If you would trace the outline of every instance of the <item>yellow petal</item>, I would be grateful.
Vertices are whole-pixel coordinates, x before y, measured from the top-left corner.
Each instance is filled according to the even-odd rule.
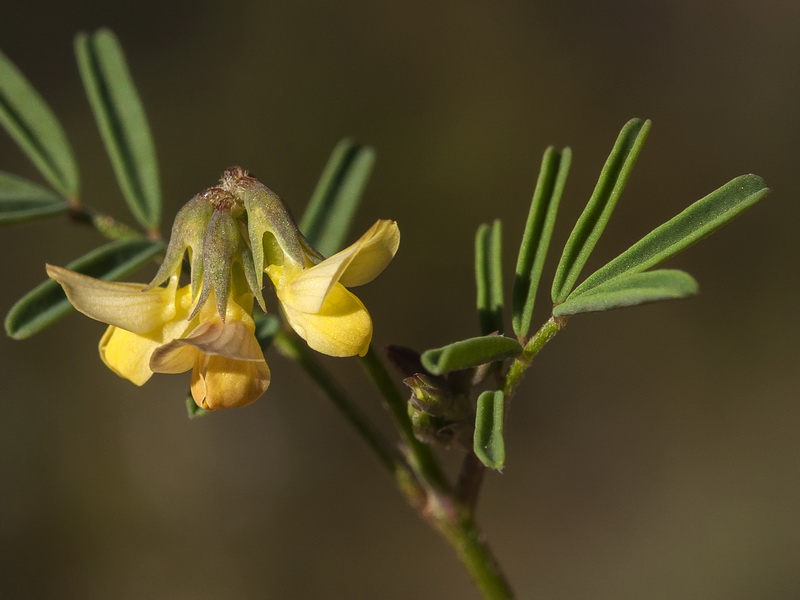
[[[57,266],[47,265],[47,274],[62,286],[69,300],[77,310],[94,319],[136,333],[148,333],[174,317],[176,312],[176,295],[177,277],[173,277],[169,287],[146,290],[144,284],[109,282],[96,279]]]
[[[147,382],[153,373],[149,366],[151,353],[159,346],[159,342],[147,337],[112,326],[110,326],[106,331],[100,341],[99,348],[101,359],[116,374],[140,386]]]
[[[203,409],[212,410],[245,406],[257,400],[268,388],[270,381],[270,371],[265,361],[244,361],[216,355],[205,355],[198,360],[192,373],[191,390],[195,402]]]
[[[395,254],[399,245],[399,229],[394,221],[383,220],[377,222],[358,240],[352,245],[318,264],[301,272],[289,282],[284,293],[287,302],[297,310],[308,313],[318,312],[328,294],[335,284],[339,282],[346,286],[356,286],[369,282],[384,270]],[[282,282],[276,282],[276,286],[281,286]]]
[[[346,287],[355,287],[370,282],[382,272],[391,261],[398,250],[400,239],[399,229],[395,221],[387,220],[379,220],[353,245],[358,247],[352,260],[343,273],[338,281]]]
[[[183,373],[193,368],[197,360],[202,357],[202,353],[194,347],[183,344],[178,338],[170,341],[166,344],[157,346],[153,351],[148,361],[149,367],[153,372],[169,374]]]
[[[200,324],[188,335],[174,339],[161,346],[154,352],[150,361],[150,367],[153,371],[163,373],[174,373],[183,372],[193,367],[198,354],[217,355],[242,361],[264,361],[263,353],[254,335],[254,326],[249,315],[244,315],[248,321],[228,321],[224,324],[217,315],[211,320]]]
[[[314,350],[332,356],[342,357],[358,355],[363,356],[368,350],[372,335],[372,323],[368,312],[359,299],[337,282],[331,290],[318,313],[305,313],[297,310],[291,305],[283,304],[284,313],[290,325],[308,344]]]

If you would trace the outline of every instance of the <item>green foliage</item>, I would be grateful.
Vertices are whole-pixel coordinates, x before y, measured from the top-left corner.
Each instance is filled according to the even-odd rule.
[[[562,317],[581,313],[603,311],[661,300],[681,298],[698,293],[698,283],[687,273],[677,270],[657,270],[640,273],[631,273],[617,277],[580,294],[574,293],[563,303],[554,307],[553,316]]]
[[[79,180],[76,165],[64,131],[52,111],[28,81],[5,55],[0,52],[0,121],[10,135],[27,155],[52,187],[65,198],[72,198],[78,196]]]
[[[342,248],[373,166],[375,159],[373,148],[357,145],[352,140],[344,139],[335,147],[299,224],[300,229],[315,249],[325,256],[329,256]]]
[[[50,190],[23,178],[4,172],[0,172],[0,225],[24,222],[40,219],[66,212],[70,206],[65,200]]]
[[[495,220],[492,225],[484,224],[479,227],[476,234],[475,247],[475,262],[477,293],[477,303],[481,332],[484,336],[494,332],[503,333],[503,302],[502,259],[502,225],[500,220]]]
[[[593,193],[567,241],[553,281],[551,295],[553,303],[558,304],[565,300],[573,288],[583,267],[605,228],[608,221],[624,188],[650,129],[651,122],[633,118],[623,127],[602,171]]]
[[[164,250],[163,243],[139,239],[113,242],[95,249],[67,265],[68,269],[97,278],[114,281],[119,280],[151,261],[155,256]],[[5,328],[8,335],[15,339],[23,339],[34,335],[70,312],[72,307],[59,284],[52,280],[47,280],[29,292],[12,307],[5,319]]]
[[[495,335],[488,335],[459,341],[440,348],[427,350],[421,356],[422,365],[431,373],[437,375],[452,371],[465,369],[517,356],[521,353],[522,348],[518,342],[511,338]]]
[[[479,396],[477,403],[474,436],[473,441],[473,452],[486,467],[500,471],[505,465],[505,447],[503,434],[505,410],[504,405],[504,395],[502,391],[485,391]]]
[[[571,150],[567,147],[560,153],[550,146],[544,153],[518,256],[512,293],[512,324],[514,332],[520,338],[527,336],[530,328],[535,299],[544,263],[551,239],[561,196],[565,185],[571,161]]]
[[[81,76],[102,137],[120,187],[132,213],[139,223],[148,230],[158,227],[161,210],[161,196],[157,160],[154,145],[144,110],[128,69],[124,54],[114,34],[105,28],[93,34],[80,34],[76,37],[75,50]]]
[[[745,175],[736,178],[690,206],[679,214],[647,235],[620,255],[595,272],[573,291],[573,295],[583,294],[589,290],[619,277],[643,271],[657,265],[709,235],[732,220],[767,195],[769,191],[762,179],[754,175]]]

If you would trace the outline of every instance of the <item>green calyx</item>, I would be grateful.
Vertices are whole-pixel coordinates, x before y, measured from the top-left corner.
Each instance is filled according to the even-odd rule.
[[[222,181],[223,188],[230,192],[242,205],[247,215],[247,230],[256,270],[256,279],[259,289],[262,284],[264,270],[268,264],[273,264],[289,260],[301,266],[306,266],[306,254],[301,243],[302,237],[294,219],[290,212],[279,196],[256,179],[249,176],[240,167],[233,167],[226,171]]]
[[[240,167],[231,167],[225,171],[218,186],[208,188],[191,199],[179,212],[175,220],[165,258],[149,287],[158,286],[180,271],[184,256],[188,254],[194,305],[190,318],[196,315],[211,295],[213,289],[218,312],[224,321],[227,301],[231,290],[231,280],[241,282],[238,287],[246,286],[264,311],[265,307],[262,292],[264,269],[271,264],[282,264],[289,261],[304,267],[317,262],[323,258],[302,236],[289,210],[278,196]]]

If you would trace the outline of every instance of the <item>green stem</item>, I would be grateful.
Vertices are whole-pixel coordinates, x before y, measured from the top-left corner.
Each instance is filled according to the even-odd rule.
[[[372,380],[383,396],[387,408],[390,413],[408,448],[412,466],[418,473],[423,484],[429,488],[434,488],[440,491],[450,491],[450,486],[445,477],[429,446],[418,440],[414,434],[411,421],[408,415],[408,408],[407,399],[401,395],[390,375],[372,347],[361,360]]]
[[[468,507],[471,511],[475,511],[486,469],[482,462],[478,458],[474,452],[470,449],[465,456],[463,460],[456,485],[455,492],[456,497]]]
[[[76,203],[69,208],[68,216],[73,222],[93,227],[97,231],[106,238],[113,241],[125,239],[132,239],[145,237],[139,231],[119,221],[108,215],[100,213]],[[149,239],[157,240],[161,237],[156,230],[149,232]]]
[[[283,354],[297,363],[325,393],[394,477],[400,490],[419,514],[444,536],[466,568],[486,600],[511,600],[513,595],[492,554],[482,537],[473,517],[473,510],[461,500],[456,499],[430,448],[415,439],[407,411],[407,404],[380,360],[372,349],[363,358],[363,364],[384,398],[387,406],[408,447],[412,466],[410,467],[364,415],[358,407],[315,358],[314,354],[294,335],[281,331],[275,336],[274,345]]]
[[[372,379],[384,397],[388,409],[408,446],[414,468],[427,492],[426,502],[418,508],[419,513],[443,534],[462,562],[486,600],[510,600],[514,597],[510,587],[482,536],[474,520],[472,507],[453,491],[429,447],[415,438],[407,410],[407,401],[399,392],[391,377],[373,349],[371,348],[362,361]],[[468,497],[472,491],[462,490]]]
[[[484,540],[469,510],[463,515],[454,522],[444,519],[436,523],[437,527],[447,539],[470,574],[486,600],[512,600],[514,595],[509,584],[505,578]]]
[[[344,417],[354,428],[358,434],[375,453],[380,461],[391,473],[396,475],[398,470],[403,467],[407,469],[401,456],[368,419],[360,409],[339,386],[317,360],[304,343],[295,335],[280,330],[274,340],[274,346],[283,354],[297,363],[325,393]]]
[[[507,401],[512,397],[525,372],[530,366],[534,358],[545,345],[562,329],[567,325],[567,318],[559,317],[551,317],[528,341],[523,348],[523,352],[511,365],[503,383],[503,391]]]

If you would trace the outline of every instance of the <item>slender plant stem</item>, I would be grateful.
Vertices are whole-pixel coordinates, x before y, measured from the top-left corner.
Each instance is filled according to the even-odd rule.
[[[471,511],[475,511],[481,487],[483,482],[486,469],[484,465],[473,451],[468,451],[463,460],[456,485],[455,493],[457,498],[467,506]]]
[[[441,491],[450,491],[450,486],[429,446],[418,440],[414,434],[411,422],[408,413],[407,400],[400,393],[391,377],[374,349],[370,347],[369,351],[361,360],[372,380],[383,396],[386,405],[408,449],[413,468],[418,472],[422,482],[427,487],[437,488]]]
[[[394,476],[400,490],[423,518],[442,534],[457,554],[486,600],[511,600],[513,596],[510,587],[474,521],[472,508],[461,499],[455,496],[431,450],[414,437],[405,401],[383,365],[371,349],[363,359],[365,367],[384,398],[387,406],[409,449],[410,459],[414,464],[410,467],[364,415],[358,407],[297,337],[282,331],[275,336],[274,345],[281,353],[298,363],[332,401],[341,413],[378,457],[381,462]]]
[[[147,238],[155,241],[161,239],[161,235],[157,228],[150,230],[146,236],[134,228],[108,215],[93,210],[78,203],[71,205],[67,215],[72,222],[92,227],[102,235],[108,239],[113,241],[126,239]]]
[[[394,382],[374,350],[371,348],[362,360],[373,381],[384,397],[388,409],[409,448],[413,465],[428,493],[427,503],[418,508],[419,514],[442,533],[463,563],[486,600],[510,600],[514,597],[510,587],[482,536],[474,520],[472,507],[457,496],[450,486],[429,447],[416,439],[408,416],[406,399],[400,394]]]
[[[491,552],[483,539],[482,535],[474,520],[470,511],[464,511],[463,515],[454,522],[444,519],[437,522],[437,527],[451,544],[460,559],[467,569],[486,600],[512,600],[514,595],[509,584],[505,578]]]
[[[281,353],[295,361],[327,395],[346,420],[351,424],[358,434],[375,453],[379,460],[393,475],[404,461],[396,450],[367,418],[362,411],[341,388],[296,335],[281,331],[275,336],[274,345]]]
[[[525,372],[530,366],[534,358],[545,345],[562,329],[567,325],[567,318],[551,317],[528,341],[523,348],[523,352],[511,365],[505,378],[502,388],[507,402],[511,399]]]

